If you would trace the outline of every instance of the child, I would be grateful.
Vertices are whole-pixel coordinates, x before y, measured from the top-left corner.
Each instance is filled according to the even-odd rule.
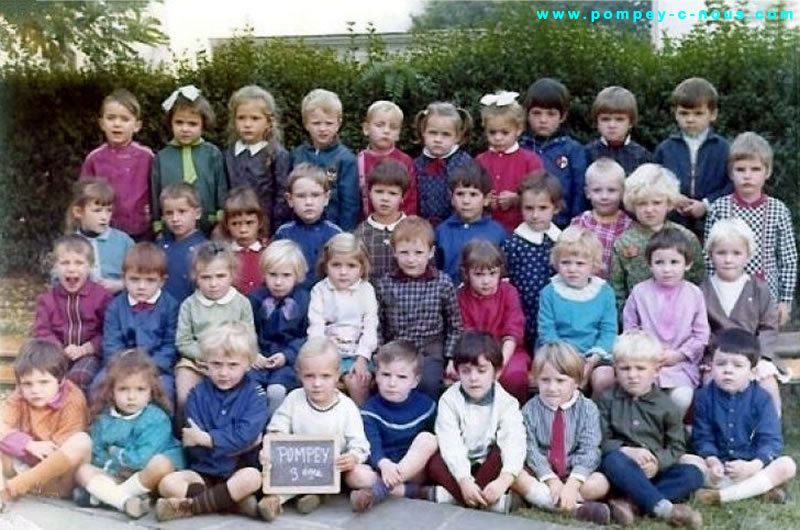
[[[760,341],[751,333],[742,329],[732,328],[724,330],[717,336],[712,369],[713,381],[698,391],[695,402],[693,446],[697,454],[690,460],[704,472],[709,489],[702,489],[697,492],[697,499],[704,504],[718,504],[731,502],[764,494],[765,500],[785,504],[787,496],[783,486],[796,475],[796,464],[790,456],[781,456],[783,445],[780,421],[769,395],[750,375],[759,361]]]
[[[100,367],[102,355],[102,334],[105,312],[111,298],[107,291],[88,277],[94,262],[94,253],[88,239],[76,234],[59,237],[54,246],[54,272],[58,282],[37,298],[32,336],[52,341],[61,346],[66,357],[68,370],[66,377],[86,392]]]
[[[2,461],[0,480],[0,511],[11,501],[33,490],[45,495],[66,497],[72,489],[72,472],[81,464],[88,461],[91,450],[91,440],[86,433],[88,410],[83,393],[70,380],[65,380],[67,361],[64,351],[59,345],[47,340],[31,339],[21,347],[14,364],[14,373],[17,385],[16,390],[0,404],[0,454]]]
[[[281,144],[282,133],[278,108],[272,95],[260,86],[254,85],[246,85],[232,94],[228,103],[229,117],[229,130],[234,143],[224,150],[224,165],[229,188],[248,186],[255,192],[262,211],[262,216],[271,216],[264,219],[263,228],[265,234],[270,234],[278,225],[278,219],[288,215],[288,209],[285,202],[285,187],[291,163],[291,158],[288,152]]]
[[[429,221],[434,228],[451,214],[451,202],[448,195],[449,174],[456,168],[473,160],[465,150],[459,148],[466,141],[472,128],[472,118],[467,111],[448,102],[436,102],[430,104],[426,109],[416,114],[414,127],[424,145],[423,152],[414,161],[418,190],[418,214]]]
[[[197,192],[202,213],[199,219],[200,228],[208,235],[219,218],[218,213],[222,208],[227,186],[222,153],[216,146],[202,138],[202,134],[213,126],[215,117],[210,103],[193,84],[177,88],[161,105],[167,113],[167,123],[173,136],[168,145],[156,154],[153,164],[151,180],[151,200],[153,211],[154,231],[158,233],[164,228],[161,221],[160,198],[162,190],[171,184],[182,182],[192,185]]]
[[[686,504],[673,504],[673,502],[685,498],[703,485],[703,475],[697,467],[677,461],[685,453],[685,439],[682,418],[667,395],[655,383],[665,349],[658,340],[641,330],[629,330],[620,335],[615,344],[613,354],[617,384],[597,401],[603,434],[601,447],[603,455],[599,469],[607,478],[612,487],[629,499],[613,499],[609,502],[615,521],[624,526],[633,524],[636,510],[668,521],[672,525],[698,528],[702,527],[702,515]]]
[[[566,87],[556,79],[542,78],[535,82],[528,88],[524,103],[529,129],[522,134],[520,141],[522,147],[536,153],[543,160],[547,172],[556,177],[561,185],[565,203],[565,207],[558,212],[554,220],[555,224],[563,229],[572,218],[586,210],[586,203],[584,193],[584,176],[586,169],[586,154],[583,146],[567,134],[563,126],[568,114],[570,96]]]
[[[336,224],[324,218],[323,214],[331,196],[329,179],[321,169],[309,163],[303,163],[296,166],[289,175],[287,187],[287,201],[294,214],[296,219],[280,226],[275,233],[274,240],[289,239],[298,244],[302,250],[307,263],[310,267],[316,264],[322,248],[329,239],[342,231]],[[316,274],[308,274],[302,285],[309,291],[318,278]]]
[[[676,86],[671,95],[671,103],[680,132],[672,134],[658,145],[654,153],[654,162],[663,165],[678,177],[680,184],[680,195],[675,204],[678,222],[692,230],[699,238],[702,234],[703,219],[711,203],[732,191],[726,168],[729,146],[727,141],[711,129],[711,124],[716,120],[718,112],[718,94],[713,85],[705,79],[695,77],[684,80]]]
[[[485,95],[481,98],[481,120],[487,136],[489,149],[476,157],[476,161],[490,175],[492,183],[492,192],[488,198],[493,218],[501,224],[509,234],[522,222],[517,191],[524,177],[534,171],[543,169],[542,161],[537,155],[525,149],[520,149],[518,140],[524,129],[525,117],[524,109],[516,100],[518,93],[502,91]]]
[[[342,103],[336,93],[322,89],[314,89],[303,98],[301,108],[303,124],[311,140],[295,148],[291,154],[292,167],[296,167],[302,163],[308,163],[318,167],[322,170],[327,181],[326,190],[330,191],[325,210],[325,219],[347,231],[351,231],[357,226],[361,207],[356,160],[351,150],[339,141],[338,133],[342,122]],[[291,186],[287,186],[287,192],[292,193]]]
[[[379,279],[376,292],[379,303],[380,331],[383,342],[401,339],[411,341],[424,357],[420,390],[436,400],[441,391],[446,361],[452,359],[452,352],[461,330],[461,320],[454,287],[449,277],[430,263],[434,255],[433,230],[429,222],[417,216],[408,216],[399,223],[392,234],[391,243],[398,266],[397,270]],[[452,365],[450,360],[448,367],[452,375]]]
[[[645,248],[651,236],[666,227],[675,228],[682,232],[689,242],[691,259],[686,259],[691,265],[686,274],[686,279],[699,285],[705,274],[705,264],[700,244],[696,236],[687,229],[667,219],[667,214],[675,204],[679,196],[677,179],[670,171],[656,164],[643,164],[626,179],[623,200],[626,209],[634,213],[636,221],[614,242],[610,274],[610,283],[616,294],[617,306],[620,311],[634,286],[650,277],[649,263],[645,259]]]
[[[528,351],[532,351],[535,344],[537,318],[539,307],[539,293],[555,273],[550,264],[550,252],[562,231],[551,221],[563,204],[559,180],[552,176],[545,173],[528,176],[519,187],[520,205],[523,221],[515,230],[512,236],[501,245],[506,260],[510,281],[519,292],[526,323],[525,344]]]
[[[625,172],[622,166],[610,158],[603,157],[597,159],[589,165],[586,171],[586,195],[593,208],[572,219],[571,224],[582,227],[594,233],[601,243],[603,251],[603,261],[601,270],[597,272],[598,277],[609,279],[613,246],[615,241],[630,227],[633,221],[624,210],[620,209],[624,188]]]
[[[528,376],[530,364],[530,357],[524,347],[525,319],[517,289],[506,279],[501,279],[505,274],[505,264],[502,253],[495,244],[480,239],[471,241],[462,248],[461,263],[462,276],[465,283],[458,288],[457,297],[463,325],[465,329],[472,329],[489,333],[501,344],[503,363],[499,371],[498,382],[523,405],[527,401],[529,386]]]
[[[574,347],[585,359],[584,372],[580,385],[584,387],[590,382],[594,396],[598,396],[614,384],[613,370],[610,366],[612,348],[617,335],[617,316],[613,291],[606,281],[594,275],[594,271],[600,269],[602,252],[600,243],[592,233],[580,227],[570,226],[562,232],[551,253],[551,263],[557,273],[541,292],[539,303],[537,344],[563,341]]]
[[[350,488],[357,489],[370,487],[376,476],[365,463],[370,451],[359,412],[353,401],[338,391],[336,387],[340,371],[340,356],[334,343],[325,337],[310,337],[299,352],[296,365],[297,373],[303,387],[290,393],[275,413],[266,429],[267,433],[337,436],[340,453],[335,462],[338,471],[343,473],[343,480]],[[267,521],[274,521],[282,511],[281,505],[293,497],[266,495],[258,504],[259,514]],[[319,495],[303,495],[297,499],[297,510],[304,514],[310,513],[320,504]],[[269,453],[262,449],[259,460],[266,470],[270,468]]]
[[[778,304],[779,323],[782,327],[788,322],[797,279],[798,256],[790,211],[782,201],[764,193],[764,184],[771,174],[773,166],[773,152],[768,142],[762,137],[752,132],[746,132],[739,135],[731,146],[728,162],[728,167],[735,190],[733,194],[724,196],[713,202],[709,211],[706,224],[706,235],[717,220],[734,217],[744,220],[758,238],[751,257],[745,268],[748,273],[764,279]]]
[[[234,285],[242,294],[247,295],[264,284],[259,268],[259,258],[265,247],[262,241],[262,236],[266,231],[266,216],[258,197],[252,187],[241,186],[231,189],[226,198],[222,221],[222,234],[231,241],[231,247],[238,260],[238,268]]]
[[[114,191],[112,226],[126,233],[136,240],[146,239],[152,236],[150,229],[150,190],[151,168],[154,155],[150,149],[134,141],[133,136],[142,128],[140,103],[132,93],[124,89],[116,89],[103,99],[98,123],[105,136],[105,143],[88,154],[85,159],[80,170],[81,179],[88,177],[94,177],[106,180]]]
[[[375,204],[370,204],[371,188],[368,181],[375,168],[383,161],[392,160],[402,165],[407,176],[407,185],[403,192],[400,210],[407,215],[413,215],[417,213],[417,189],[414,162],[410,156],[396,147],[399,138],[404,116],[401,108],[391,101],[380,100],[372,103],[368,109],[365,120],[362,124],[362,131],[368,142],[367,148],[359,152],[357,158],[357,164],[359,175],[359,183],[362,200],[362,218],[369,218],[369,214],[375,211]]]
[[[378,307],[374,288],[366,279],[369,274],[369,261],[363,245],[353,234],[342,233],[334,236],[325,244],[317,266],[319,276],[325,277],[311,289],[308,313],[308,336],[328,337],[336,346],[341,358],[342,378],[348,394],[360,408],[369,396],[371,357],[378,345]]]
[[[92,452],[91,463],[85,463],[78,468],[75,479],[85,490],[76,490],[75,497],[78,504],[91,505],[93,500],[105,503],[133,518],[139,518],[150,510],[149,492],[155,490],[162,478],[176,469],[182,469],[185,465],[182,447],[173,436],[170,416],[172,409],[170,401],[160,384],[158,371],[146,351],[131,349],[119,353],[108,366],[106,377],[93,402],[94,419],[91,426]]]
[[[197,248],[192,258],[191,272],[197,286],[195,292],[180,305],[175,342],[176,347],[181,356],[175,368],[175,377],[177,406],[179,417],[191,389],[202,381],[208,367],[202,362],[200,339],[203,333],[211,327],[228,322],[238,322],[246,326],[255,337],[253,314],[250,302],[231,285],[238,265],[234,254],[226,244],[215,242],[207,242]]]
[[[107,182],[97,179],[84,179],[75,183],[72,201],[67,211],[65,233],[70,234],[77,232],[89,241],[94,251],[95,261],[92,271],[92,278],[113,294],[122,289],[122,263],[126,253],[135,242],[125,233],[110,226],[114,196],[114,191]]]
[[[631,139],[630,132],[637,122],[638,116],[638,109],[636,99],[632,92],[622,87],[616,86],[610,86],[601,90],[597,95],[591,109],[591,119],[600,134],[600,138],[593,140],[586,145],[587,164],[591,164],[598,159],[605,157],[613,159],[623,167],[624,175],[630,175],[640,164],[652,162],[652,156],[650,152],[639,144]]]
[[[159,493],[163,498],[157,499],[156,520],[163,521],[207,513],[223,513],[231,509],[256,517],[254,493],[262,487],[262,473],[257,469],[258,449],[263,431],[268,419],[268,404],[263,389],[249,376],[248,368],[255,359],[257,351],[252,329],[243,322],[228,322],[208,329],[200,341],[200,357],[206,366],[208,375],[189,394],[185,409],[186,423],[182,430],[182,443],[186,450],[189,469],[173,472],[163,478],[159,484]]]
[[[466,330],[459,340],[454,350],[454,364],[459,380],[444,393],[439,401],[435,430],[440,448],[428,462],[427,471],[436,487],[431,491],[435,502],[453,502],[473,508],[485,508],[495,512],[509,513],[511,501],[508,491],[522,477],[526,446],[525,432],[518,402],[496,382],[497,371],[502,365],[502,356],[499,344],[487,333]]]
[[[536,351],[534,367],[539,394],[526,403],[522,410],[523,421],[527,432],[527,466],[535,476],[530,478],[525,498],[535,506],[548,511],[559,511],[574,515],[577,519],[607,525],[611,519],[608,506],[598,501],[608,493],[609,485],[607,479],[596,471],[600,463],[601,428],[598,407],[578,390],[585,377],[584,359],[573,347],[563,341],[546,344]]]
[[[386,499],[389,495],[413,498],[426,498],[427,491],[419,485],[425,478],[425,466],[437,449],[436,437],[431,433],[436,413],[436,405],[428,396],[416,389],[421,377],[423,358],[411,342],[399,340],[382,345],[375,357],[378,394],[371,397],[362,408],[361,414],[370,448],[369,462],[375,473],[373,487],[353,491],[350,495],[351,505],[354,511],[363,512]]]
[[[484,209],[492,192],[492,179],[481,166],[474,162],[468,162],[452,170],[448,178],[448,186],[454,213],[437,226],[435,232],[437,263],[441,269],[448,274],[456,285],[461,284],[460,264],[461,248],[471,239],[484,239],[499,245],[506,239],[507,235],[503,226],[484,213]]]
[[[135,244],[127,254],[123,266],[123,279],[125,290],[117,295],[110,303],[106,312],[103,331],[103,363],[106,367],[119,352],[137,347],[149,355],[158,372],[161,385],[171,404],[175,402],[174,368],[178,355],[175,346],[175,338],[179,305],[169,293],[163,291],[167,270],[166,255],[157,245],[147,242]],[[93,387],[98,386],[104,377],[105,368],[94,380]]]
[[[396,269],[391,246],[391,235],[397,224],[407,216],[401,209],[408,193],[410,178],[405,166],[394,160],[382,160],[376,164],[367,177],[367,183],[371,212],[353,233],[363,242],[370,260],[370,279],[375,285],[382,276]]]
[[[308,269],[301,250],[292,240],[273,241],[262,253],[259,265],[265,285],[254,291],[248,297],[252,306],[258,342],[259,354],[251,367],[251,376],[266,390],[270,405],[270,416],[280,405],[288,392],[297,386],[294,367],[298,352],[307,337],[309,294],[301,286],[306,276]]]

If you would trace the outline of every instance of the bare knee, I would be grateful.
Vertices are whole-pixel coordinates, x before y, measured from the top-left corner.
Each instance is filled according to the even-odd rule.
[[[581,487],[579,491],[584,500],[595,500],[600,499],[606,496],[610,488],[610,485],[606,477],[602,473],[596,472],[592,472]]]
[[[92,442],[88,434],[84,432],[77,432],[66,439],[59,449],[75,466],[89,461],[91,456]]]
[[[779,472],[781,483],[787,482],[796,476],[796,464],[794,460],[788,456],[782,456],[775,460],[774,464],[777,464],[776,467]]]
[[[419,447],[420,450],[430,454],[431,455],[437,451],[438,447],[438,443],[436,437],[433,433],[427,432],[420,432],[415,438],[412,445]]]
[[[180,472],[173,472],[162,478],[158,485],[158,492],[161,497],[183,497],[185,494],[186,485],[189,483],[181,476]]]
[[[170,460],[163,455],[159,454],[150,459],[147,464],[145,470],[152,473],[164,476],[174,471],[174,466]]]
[[[345,481],[349,487],[356,489],[370,487],[374,483],[378,476],[367,466],[363,464],[357,464],[355,468],[346,474]]]
[[[235,489],[242,493],[242,497],[258,490],[262,484],[262,474],[255,468],[249,467],[238,470],[233,476],[229,482],[229,488],[233,497],[234,482],[235,484]]]

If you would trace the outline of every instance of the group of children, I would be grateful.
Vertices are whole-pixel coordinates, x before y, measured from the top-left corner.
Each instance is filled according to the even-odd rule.
[[[484,96],[481,116],[490,149],[473,159],[459,147],[472,128],[470,114],[448,103],[434,103],[415,117],[424,150],[414,161],[396,147],[403,114],[391,101],[371,104],[363,128],[369,146],[356,157],[337,140],[342,106],[335,94],[318,88],[303,98],[302,119],[312,141],[289,153],[281,147],[278,115],[272,95],[257,86],[243,87],[230,98],[232,145],[223,153],[201,137],[214,120],[210,105],[194,86],[181,87],[163,103],[175,138],[155,156],[131,139],[142,123],[134,96],[117,90],[104,100],[99,124],[108,142],[88,155],[67,214],[67,233],[55,243],[53,285],[37,301],[33,338],[20,352],[15,368],[19,389],[1,405],[0,440],[3,465],[2,503],[31,491],[72,496],[82,505],[106,504],[137,518],[148,511],[150,494],[157,491],[156,515],[160,520],[231,510],[274,521],[290,497],[260,494],[262,470],[271,465],[261,440],[272,432],[337,436],[341,453],[336,461],[357,512],[395,495],[508,512],[514,497],[591,522],[631,524],[642,513],[697,529],[703,517],[681,501],[693,493],[709,505],[763,494],[780,503],[796,466],[782,451],[778,382],[788,376],[773,351],[778,329],[788,318],[796,283],[797,255],[788,208],[762,190],[772,170],[772,151],[762,136],[743,132],[731,145],[711,131],[718,96],[709,82],[695,77],[677,85],[672,99],[679,130],[651,154],[629,137],[637,115],[634,95],[617,86],[599,92],[591,113],[602,137],[583,147],[565,133],[569,93],[554,79],[540,79],[530,87],[522,107],[512,92]],[[317,507],[320,497],[302,494],[294,502],[303,514]],[[687,455],[686,430],[695,452]]]

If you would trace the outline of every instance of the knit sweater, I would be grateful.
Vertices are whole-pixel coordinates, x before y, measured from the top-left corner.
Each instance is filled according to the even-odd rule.
[[[288,239],[297,243],[304,255],[308,268],[308,272],[302,286],[310,291],[312,287],[319,279],[316,273],[316,266],[320,254],[324,246],[330,238],[343,231],[340,227],[328,220],[320,219],[311,223],[295,220],[281,225],[274,234],[274,240]]]
[[[182,356],[192,360],[198,360],[200,356],[199,338],[208,328],[228,322],[243,322],[253,334],[255,334],[253,314],[251,305],[247,298],[231,287],[227,294],[217,300],[209,300],[198,290],[181,304],[179,312],[175,343],[178,350]]]
[[[378,345],[378,307],[374,287],[368,282],[360,279],[353,285],[346,289],[337,289],[327,276],[311,289],[308,317],[309,324],[308,337],[327,337],[334,342],[341,357],[362,357],[369,361]]]
[[[179,241],[168,230],[163,232],[161,237],[156,242],[166,255],[167,265],[167,275],[164,288],[179,304],[194,292],[194,287],[191,275],[191,258],[195,249],[207,241],[206,237],[200,230],[196,230]]]
[[[440,224],[435,228],[435,239],[437,258],[437,266],[452,278],[454,285],[459,285],[461,281],[460,261],[462,248],[470,241],[476,239],[482,239],[487,240],[499,246],[507,238],[507,234],[503,226],[489,216],[485,214],[475,221],[465,223],[456,212]]]

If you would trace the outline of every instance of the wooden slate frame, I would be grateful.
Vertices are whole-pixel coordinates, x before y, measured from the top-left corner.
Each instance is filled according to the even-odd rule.
[[[341,492],[340,481],[341,473],[334,468],[333,473],[333,483],[325,486],[284,486],[271,484],[271,476],[272,462],[263,468],[263,484],[262,491],[266,494],[335,494]],[[270,433],[265,436],[263,440],[265,453],[271,455],[273,442],[288,442],[297,441],[324,442],[333,444],[333,462],[339,455],[339,448],[338,439],[332,436],[316,435],[293,435]]]

